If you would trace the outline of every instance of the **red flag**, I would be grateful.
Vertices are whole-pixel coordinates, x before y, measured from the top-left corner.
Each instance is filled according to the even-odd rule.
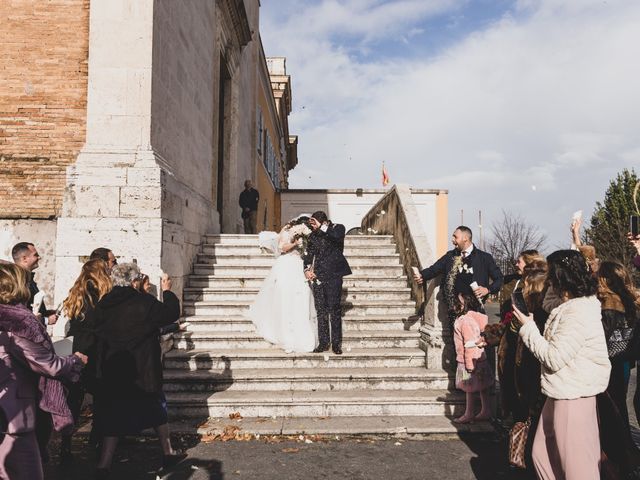
[[[382,171],[382,184],[383,186],[387,186],[389,182],[389,177],[385,166],[383,162]]]

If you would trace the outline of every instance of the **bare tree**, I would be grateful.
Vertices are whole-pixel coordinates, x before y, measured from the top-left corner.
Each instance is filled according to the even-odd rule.
[[[546,235],[542,233],[536,225],[528,223],[519,215],[502,210],[502,219],[492,224],[491,228],[492,238],[489,244],[489,248],[492,254],[498,263],[503,265],[507,263],[511,265],[522,251],[531,249],[544,250],[547,239]]]

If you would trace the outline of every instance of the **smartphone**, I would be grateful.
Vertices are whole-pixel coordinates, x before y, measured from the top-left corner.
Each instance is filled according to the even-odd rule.
[[[636,215],[632,215],[631,217],[630,215],[630,231],[631,233],[634,238],[640,235],[640,216]]]
[[[414,276],[421,276],[421,272],[420,271],[417,267],[413,266],[411,268]]]
[[[528,308],[523,295],[521,291],[517,290],[512,293],[512,305],[516,308],[526,316],[530,315],[529,314]]]

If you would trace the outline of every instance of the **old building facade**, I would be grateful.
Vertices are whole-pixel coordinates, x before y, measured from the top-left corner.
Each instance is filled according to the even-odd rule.
[[[0,256],[7,258],[12,244],[26,239],[37,244],[45,260],[38,278],[49,292],[55,283],[56,302],[62,300],[86,256],[97,246],[108,246],[124,261],[134,259],[156,282],[163,271],[173,275],[178,291],[190,269],[204,233],[241,231],[238,197],[245,179],[252,179],[261,192],[260,227],[279,227],[279,190],[287,187],[287,171],[297,164],[296,138],[289,135],[287,117],[291,110],[291,83],[281,58],[270,71],[259,34],[259,0],[236,0],[175,2],[171,0],[71,0],[59,1],[13,0],[0,5],[0,13],[9,20],[0,40],[8,54],[1,57],[0,155]]]

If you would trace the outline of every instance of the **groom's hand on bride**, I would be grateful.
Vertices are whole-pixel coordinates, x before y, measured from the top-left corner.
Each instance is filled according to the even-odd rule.
[[[306,271],[305,272],[305,276],[307,279],[307,280],[311,281],[315,280],[316,276],[312,271],[308,270]]]

